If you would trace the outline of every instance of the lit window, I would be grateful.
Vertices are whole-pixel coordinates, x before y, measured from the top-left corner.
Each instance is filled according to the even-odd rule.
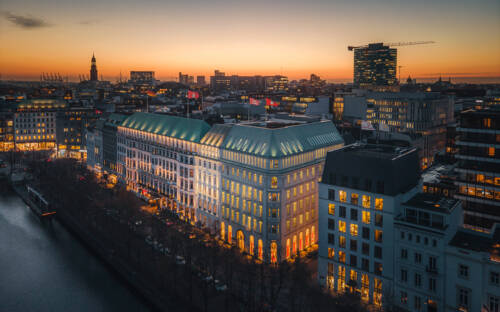
[[[328,212],[330,215],[334,215],[335,213],[335,204],[331,203],[328,206]]]
[[[277,188],[278,186],[278,178],[276,177],[272,177],[271,180],[271,188]],[[286,194],[289,195],[289,192]]]
[[[380,230],[375,230],[375,241],[378,242],[382,242],[382,236],[383,232]]]
[[[489,147],[488,150],[488,156],[492,157],[495,156],[495,148],[493,147]]]
[[[375,209],[378,210],[383,210],[383,198],[376,198],[375,201]]]
[[[370,216],[370,212],[366,211],[363,211],[362,214],[362,222],[368,224],[369,224],[371,219]]]
[[[370,196],[364,195],[362,197],[362,206],[365,208],[370,208],[371,204],[371,200]]]
[[[351,204],[355,205],[359,205],[358,204],[359,195],[355,193],[352,193],[351,196]]]
[[[346,192],[344,191],[339,191],[339,200],[342,202],[346,202]]]
[[[358,234],[358,225],[356,224],[351,224],[350,227],[350,232],[351,236],[357,236]]]
[[[345,233],[346,231],[346,222],[344,221],[339,220],[339,231]]]

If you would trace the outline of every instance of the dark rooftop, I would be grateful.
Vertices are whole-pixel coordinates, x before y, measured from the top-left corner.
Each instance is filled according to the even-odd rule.
[[[437,196],[433,194],[425,193],[418,193],[405,203],[403,205],[411,207],[423,209],[432,211],[436,212],[447,213],[454,209],[459,202],[459,200],[452,198],[446,198],[441,196]]]
[[[454,247],[466,249],[478,252],[489,252],[498,262],[498,258],[500,255],[500,227],[496,225],[493,229],[492,233],[488,234],[477,232],[472,230],[464,229],[459,230],[451,240],[449,244]]]
[[[353,144],[338,150],[332,151],[327,154],[325,166],[322,178],[323,183],[334,185],[338,185],[371,192],[389,195],[395,195],[405,192],[414,187],[419,183],[420,177],[418,154],[416,148],[404,148],[392,146],[363,144]]]

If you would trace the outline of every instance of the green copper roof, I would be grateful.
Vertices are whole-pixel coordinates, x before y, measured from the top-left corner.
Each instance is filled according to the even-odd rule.
[[[125,118],[121,124],[121,126],[137,130],[145,131],[151,133],[180,139],[193,142],[199,142],[202,137],[209,131],[210,127],[205,121],[174,116],[158,114],[146,113],[139,112]]]
[[[251,155],[270,158],[279,158],[310,151],[324,147],[343,143],[344,141],[331,121],[319,122],[288,126],[279,128],[269,128],[242,124],[228,125],[218,125],[213,127],[205,136],[202,140],[202,143],[214,146],[219,146],[224,149],[233,151],[246,153]]]

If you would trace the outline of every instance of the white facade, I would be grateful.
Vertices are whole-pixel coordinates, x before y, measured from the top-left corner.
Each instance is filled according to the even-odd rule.
[[[395,276],[394,249],[394,219],[398,212],[397,208],[401,203],[406,201],[420,190],[418,185],[407,192],[396,196],[391,196],[335,185],[319,183],[319,248],[318,269],[320,283],[333,290],[343,292],[350,288],[359,290],[363,300],[379,305],[382,303],[381,298],[394,291],[392,282]]]

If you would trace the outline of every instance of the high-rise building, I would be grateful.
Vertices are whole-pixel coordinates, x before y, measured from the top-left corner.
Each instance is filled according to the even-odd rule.
[[[197,84],[201,86],[206,85],[206,83],[205,76],[201,75],[200,75],[198,76],[197,76],[196,80]]]
[[[500,105],[481,108],[474,108],[463,111],[460,115],[457,130],[458,138],[456,142],[458,149],[456,156],[458,163],[456,170],[459,176],[455,183],[458,187],[458,191],[455,197],[463,201],[465,226],[481,231],[491,231],[494,222],[500,223]]]
[[[386,46],[381,43],[373,43],[365,47],[354,48],[354,85],[359,87],[372,86],[391,86],[396,84],[397,49]]]
[[[214,74],[215,75],[210,77],[210,81],[211,89],[215,91],[215,92],[226,91],[230,89],[231,87],[231,81],[230,77],[226,76],[225,73],[218,70],[215,70]]]
[[[94,53],[91,60],[90,78],[90,81],[98,81],[98,73],[96,63],[96,59],[94,55]]]

